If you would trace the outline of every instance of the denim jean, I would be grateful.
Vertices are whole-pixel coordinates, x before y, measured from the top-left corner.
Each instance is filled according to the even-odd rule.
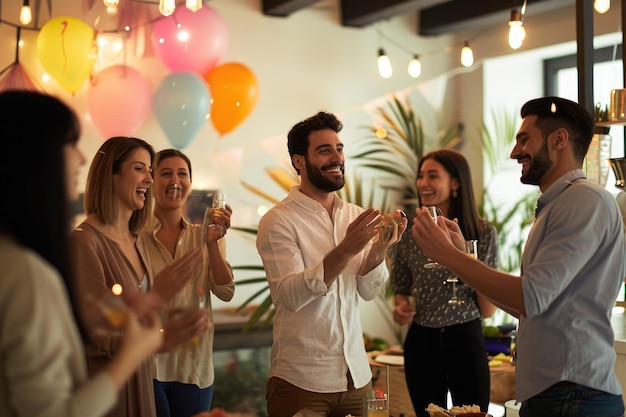
[[[523,402],[519,413],[520,417],[624,417],[624,403],[621,395],[615,395],[589,388],[581,385],[568,382],[563,382],[552,386],[539,394]]]
[[[198,413],[210,410],[213,394],[213,386],[201,389],[195,384],[185,384],[177,382],[162,382],[154,379],[154,386],[157,417],[190,417]]]

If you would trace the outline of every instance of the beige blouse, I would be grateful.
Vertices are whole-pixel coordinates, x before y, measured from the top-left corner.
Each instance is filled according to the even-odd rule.
[[[92,339],[85,347],[89,375],[93,375],[103,368],[119,350],[121,333],[109,330],[102,323],[102,316],[95,306],[97,301],[110,294],[113,284],[121,284],[124,290],[145,290],[145,284],[140,285],[132,265],[118,244],[89,224],[81,223],[71,234],[71,247],[77,281],[78,295],[85,324]],[[156,415],[154,399],[153,379],[155,375],[155,366],[154,357],[150,357],[138,370],[120,391],[117,405],[106,417],[152,417]],[[138,236],[135,246],[144,265],[150,288],[152,285],[153,279],[145,242],[142,236]]]

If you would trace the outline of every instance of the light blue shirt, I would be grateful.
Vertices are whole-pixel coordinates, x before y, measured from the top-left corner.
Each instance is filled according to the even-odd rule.
[[[626,273],[626,247],[623,221],[615,199],[607,190],[585,179],[584,171],[579,169],[568,172],[547,189],[539,199],[539,206],[543,206],[530,233],[522,259],[522,286],[527,317],[521,317],[517,342],[516,391],[518,400],[523,401],[562,381],[568,381],[613,394],[621,394],[621,388],[614,372],[615,353],[614,348],[614,336],[610,320],[613,306]]]

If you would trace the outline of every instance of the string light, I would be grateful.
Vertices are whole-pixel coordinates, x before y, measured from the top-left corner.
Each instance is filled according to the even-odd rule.
[[[594,7],[595,11],[601,14],[603,14],[607,12],[610,8],[610,0],[595,0],[594,3]]]
[[[469,41],[465,41],[463,47],[461,51],[461,63],[464,67],[468,67],[472,66],[473,62],[474,62],[473,51],[469,45]]]
[[[111,7],[117,7],[119,4],[119,0],[103,0],[104,6],[108,8]]]
[[[517,49],[521,47],[524,40],[526,36],[526,32],[523,26],[522,16],[519,10],[513,9],[511,12],[511,18],[509,22],[509,46],[513,49]]]
[[[413,78],[418,78],[421,74],[421,63],[419,59],[419,55],[415,54],[411,60],[410,61],[408,67],[408,74]]]
[[[385,53],[384,49],[380,48],[378,51],[378,55],[377,62],[379,74],[381,77],[386,79],[391,77],[393,72],[390,60],[388,56]]]
[[[23,25],[27,25],[31,23],[32,21],[32,12],[31,8],[29,4],[29,0],[24,0],[23,4],[20,10],[20,15],[19,19],[20,21]]]
[[[174,0],[160,0],[159,3],[159,12],[164,16],[169,16],[174,13],[176,6],[176,1]]]
[[[201,9],[203,5],[202,0],[186,0],[186,8],[193,12],[195,12]]]

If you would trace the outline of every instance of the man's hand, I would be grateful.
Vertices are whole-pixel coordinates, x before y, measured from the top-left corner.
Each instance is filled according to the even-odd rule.
[[[426,209],[422,207],[416,209],[416,214],[411,231],[413,237],[425,255],[434,261],[442,265],[446,265],[445,261],[450,257],[451,253],[459,251],[464,252],[464,244],[465,240],[457,223],[438,215],[436,224]]]

